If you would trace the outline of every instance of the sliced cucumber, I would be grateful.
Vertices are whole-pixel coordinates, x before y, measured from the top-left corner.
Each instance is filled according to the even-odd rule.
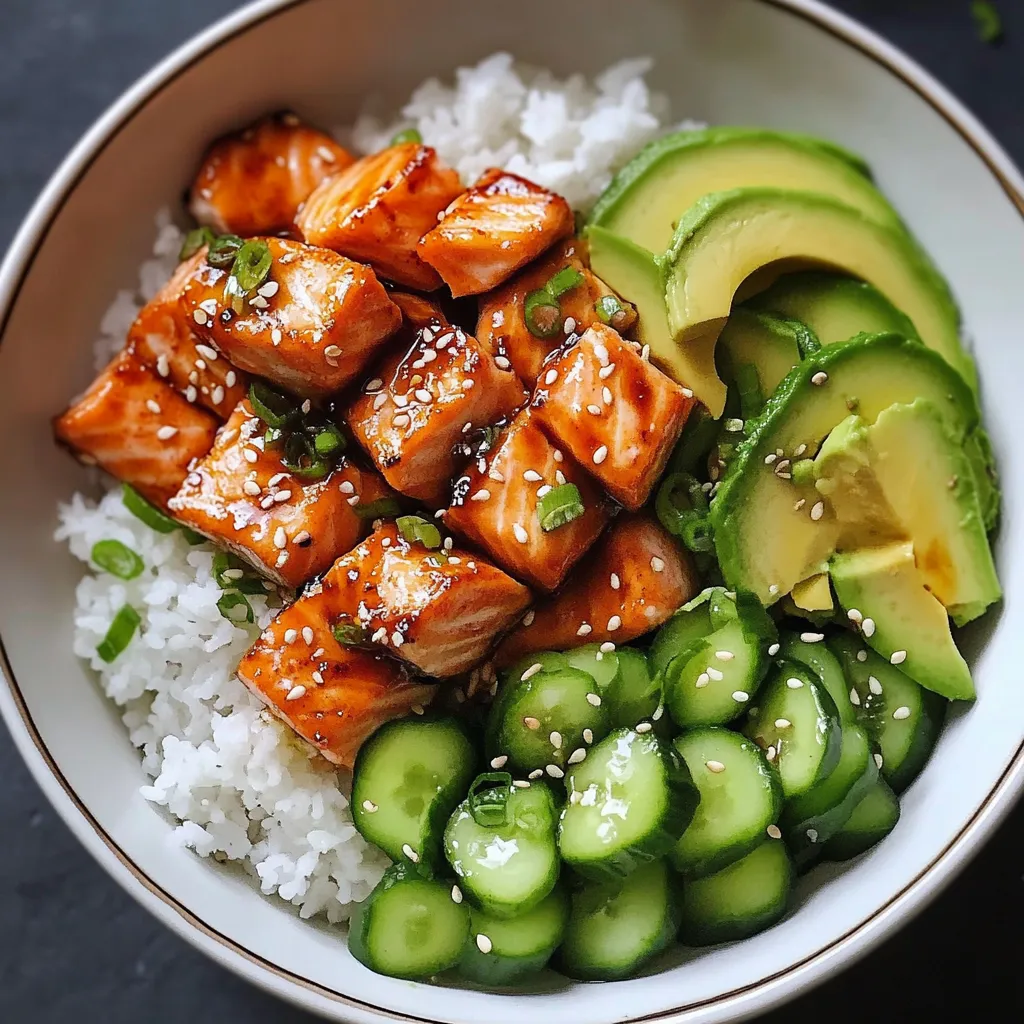
[[[519,681],[524,673],[531,669],[534,664],[540,664],[545,671],[553,671],[567,666],[568,662],[565,654],[553,651],[544,651],[528,655],[501,673],[501,683],[503,690],[509,684],[513,684]]]
[[[895,828],[900,816],[900,805],[898,797],[884,780],[879,778],[859,803],[845,825],[823,848],[823,858],[832,861],[845,861],[860,855],[881,841]]]
[[[877,781],[879,774],[872,744],[865,730],[855,723],[842,726],[842,743],[839,763],[829,776],[805,794],[788,802],[782,817],[782,829],[797,869],[808,866],[819,858],[824,844],[843,828],[855,809]]]
[[[612,684],[618,673],[618,656],[616,651],[602,651],[600,644],[591,644],[565,653],[563,656],[570,667],[588,673],[595,681],[601,693]]]
[[[710,602],[715,590],[707,589],[676,612],[657,632],[651,645],[648,655],[652,671],[658,673],[666,669],[671,661],[695,642],[708,636],[713,630],[710,614]]]
[[[495,987],[509,985],[523,977],[541,970],[546,966],[562,941],[569,916],[570,905],[568,896],[562,888],[556,888],[535,907],[511,919],[496,917],[476,908],[471,908],[470,937],[458,966],[459,974],[481,985]]]
[[[683,889],[682,922],[679,939],[688,946],[705,946],[746,938],[766,929],[780,920],[786,912],[792,887],[793,870],[785,844],[769,838],[741,860],[715,874],[689,882]]]
[[[838,763],[841,751],[842,731],[838,710],[828,693],[814,678],[809,669],[795,662],[783,661],[779,666],[744,726],[744,733],[766,751],[766,758],[777,768],[785,798],[791,799],[805,794],[830,775]]]
[[[674,869],[691,878],[714,873],[743,858],[765,840],[767,828],[777,821],[782,808],[782,792],[775,774],[754,742],[728,729],[710,728],[693,732],[676,739],[675,747],[686,762],[700,795],[700,802],[692,820],[673,850],[670,858]]]
[[[396,720],[381,727],[360,749],[353,772],[352,811],[355,827],[366,840],[382,849],[395,862],[406,858],[405,848],[411,849],[423,865],[437,866],[443,859],[441,844],[445,823],[477,771],[478,754],[464,727],[457,719],[424,717]]]
[[[684,761],[671,745],[659,739],[653,732],[619,729],[608,736],[567,776],[568,801],[561,814],[557,833],[561,857],[583,875],[595,878],[624,877],[645,863],[665,856],[675,845],[692,818],[700,797]]]
[[[487,740],[488,754],[494,764],[527,774],[544,773],[560,779],[573,753],[604,737],[609,731],[609,719],[594,678],[588,673],[566,666],[536,671],[533,666],[544,663],[537,660],[506,683],[488,718]],[[493,762],[494,758],[506,757],[508,762]]]
[[[830,639],[829,644],[842,665],[859,720],[880,750],[882,775],[897,794],[905,790],[921,771],[933,749],[944,720],[947,704],[943,698],[922,687],[850,634],[843,634]]]
[[[516,916],[534,907],[552,891],[558,879],[559,864],[555,838],[557,811],[552,793],[543,782],[536,782],[523,789],[511,785],[501,793],[472,794],[453,813],[444,834],[445,854],[462,887],[475,904],[494,916],[508,918]],[[493,799],[481,810],[476,800],[480,796],[505,796],[504,805],[496,806]],[[503,823],[489,824],[493,819]],[[497,819],[490,817],[497,811]]]
[[[798,662],[810,669],[835,703],[841,719],[844,724],[856,721],[855,710],[849,696],[849,685],[846,680],[842,666],[834,654],[822,640],[804,641],[799,634],[782,634],[780,638],[780,657]]]
[[[468,906],[454,902],[451,885],[426,877],[418,865],[394,864],[365,901],[357,906],[349,926],[349,949],[358,961],[377,973],[412,980],[428,978],[454,967],[460,960],[469,934],[470,916]]]
[[[661,682],[651,673],[647,657],[640,651],[626,647],[618,649],[618,672],[616,678],[604,692],[604,699],[607,705],[613,727],[632,727],[644,721],[652,721],[655,731],[661,734],[663,727],[671,725],[668,715],[664,713]]]
[[[571,914],[557,962],[558,969],[570,977],[583,980],[618,980],[632,976],[672,941],[679,923],[677,884],[665,861],[655,861],[639,868],[624,880],[585,882],[571,893]]]

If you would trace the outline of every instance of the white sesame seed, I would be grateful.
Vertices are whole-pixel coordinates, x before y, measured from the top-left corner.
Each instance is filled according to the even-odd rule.
[[[823,385],[828,381],[828,377],[827,373],[823,371],[819,371],[812,376],[811,380],[812,384],[819,386]]]
[[[490,500],[491,494],[489,490],[485,488],[481,488],[471,496],[470,500],[480,502]]]
[[[653,571],[659,573],[663,571],[665,567],[665,563],[664,560],[656,556],[651,558],[650,565]]]
[[[780,643],[774,643],[768,647],[768,652],[769,656],[773,657],[779,653],[780,647]]]
[[[795,502],[793,507],[794,511],[800,511],[806,504],[806,499],[802,498]]]
[[[582,623],[579,627],[577,631],[576,635],[580,637],[584,637],[588,635],[592,632],[592,626],[587,623]]]
[[[857,652],[856,657],[857,661],[862,663],[867,661],[868,655],[866,650],[862,650]]]
[[[291,701],[298,700],[306,694],[306,687],[300,684],[290,689],[286,697],[286,701]]]
[[[572,334],[575,330],[577,325],[576,320],[570,316],[565,319],[563,326],[563,330],[566,335]]]
[[[243,456],[245,460],[251,464],[255,464],[258,460],[259,454],[255,449],[249,448],[245,448],[243,451]]]
[[[512,784],[515,787],[521,789],[526,789],[530,788],[530,782],[523,780],[514,780]]]
[[[774,745],[770,745],[767,749],[766,754],[766,758],[769,762],[773,762],[777,755],[777,750]]]
[[[169,440],[175,436],[178,432],[178,428],[168,425],[160,427],[155,434],[159,440]]]
[[[621,624],[621,617],[617,615],[613,615],[608,621],[607,626],[607,631],[614,631],[620,628]]]
[[[566,484],[567,480],[563,472],[559,469],[557,469],[555,474],[556,482],[559,486],[563,486]]]
[[[569,756],[566,763],[574,765],[582,762],[586,758],[587,754],[586,749],[581,747],[574,750]]]
[[[552,452],[552,457],[556,463],[562,463],[564,458],[562,452],[558,449],[554,449]]]
[[[213,347],[203,344],[196,344],[196,351],[206,360],[210,362],[215,362],[219,357],[219,353]]]
[[[818,521],[824,516],[824,503],[821,501],[817,501],[812,507],[810,514],[810,518],[814,521]]]
[[[599,371],[599,378],[604,380],[611,376],[617,365],[611,362],[610,364],[603,366]]]
[[[274,494],[274,501],[279,504],[288,501],[292,496],[292,492],[289,490],[281,490]]]
[[[161,407],[154,399],[147,399],[146,404],[147,409],[151,412],[158,415],[161,413]]]
[[[322,674],[319,670],[314,670],[311,674],[313,681],[318,685],[323,685],[324,679]]]
[[[803,681],[798,678],[794,677],[787,678],[787,687],[791,689],[797,689],[802,688],[804,684]]]
[[[602,390],[602,396],[603,402],[607,405],[613,404],[614,398],[613,394],[609,388],[606,385]]]
[[[396,630],[391,634],[391,639],[393,646],[397,648],[402,646],[405,639],[403,635],[400,631]]]
[[[776,840],[781,839],[782,833],[778,826],[774,824],[767,826],[766,831],[769,837]]]
[[[491,759],[490,765],[493,769],[497,770],[504,767],[508,760],[508,755],[501,755]]]
[[[303,639],[307,645],[312,645],[315,636],[313,629],[309,626],[304,626],[302,629],[302,635]]]
[[[787,719],[783,718],[779,718],[775,720],[774,724],[777,729],[785,729],[790,728],[792,723]]]
[[[725,771],[726,767],[724,763],[716,760],[709,760],[705,762],[706,769],[715,774],[719,774]]]
[[[197,389],[194,385],[190,384],[187,388],[185,393],[186,399],[189,403],[194,403],[198,397],[198,393]]]
[[[603,367],[608,365],[609,356],[607,348],[602,344],[599,343],[594,345],[594,354]]]
[[[870,618],[864,618],[862,625],[862,631],[865,637],[869,638],[874,635],[876,626],[874,620]],[[866,653],[865,655],[865,661],[866,659]]]
[[[362,802],[363,809],[369,813],[375,813],[379,809],[377,804],[372,801],[368,799]]]
[[[594,453],[592,457],[594,464],[599,465],[603,463],[607,457],[608,453],[608,448],[602,444]]]
[[[773,453],[771,453],[764,458],[764,465],[771,465],[777,460],[778,456]]]
[[[255,480],[246,480],[243,484],[243,492],[250,496],[258,496],[261,492],[261,487]]]
[[[294,643],[298,636],[298,631],[295,629],[287,629],[284,633],[283,638],[285,643],[288,644]]]
[[[540,724],[539,720],[531,716],[527,716],[522,719],[524,724],[528,729],[535,731],[540,728]]]
[[[541,778],[544,774],[543,769],[537,769],[530,772],[527,779],[534,780]]]
[[[420,388],[415,391],[415,398],[422,403],[430,403],[433,399],[432,395],[427,389]]]
[[[695,688],[703,688],[710,684],[710,677],[707,672],[702,672],[697,678],[695,684]]]
[[[639,734],[644,734],[651,731],[653,727],[650,722],[641,722],[634,727],[634,731]]]
[[[596,416],[601,415],[602,411],[601,407],[595,404],[589,404],[587,407],[587,411],[592,415]]]
[[[169,366],[169,360],[166,354],[161,354],[157,360],[157,371],[160,377],[167,377],[170,371]]]
[[[724,423],[724,427],[726,431],[735,433],[742,432],[744,425],[744,420],[737,418],[727,418]]]
[[[738,703],[746,703],[749,699],[749,694],[743,691],[733,691],[732,699]]]
[[[340,347],[336,345],[330,345],[324,348],[324,355],[327,360],[336,359],[342,355],[342,351]]]
[[[727,651],[715,651],[715,659],[725,662],[733,660],[735,656],[733,652]]]
[[[861,699],[859,693],[855,688],[851,688],[849,696],[851,703],[855,706],[861,706]]]
[[[453,885],[451,891],[451,898],[454,903],[461,904],[463,900],[463,894],[461,890],[457,885]]]
[[[806,831],[806,835],[808,839],[812,844],[817,842],[818,838],[818,831],[812,828],[808,828]]]
[[[596,708],[601,705],[602,701],[601,697],[595,693],[587,693],[586,698],[587,702]]]
[[[408,414],[404,413],[398,413],[393,417],[392,422],[395,427],[404,427],[410,424],[410,418]]]
[[[873,754],[873,758],[877,768],[880,770],[883,766],[883,756],[877,752]]]
[[[610,641],[606,641],[601,644],[599,649],[600,653],[605,654],[613,652],[616,650],[616,644]]]
[[[225,395],[225,390],[223,386],[217,385],[213,390],[211,394],[211,399],[215,405],[219,405],[224,401]]]
[[[560,749],[562,745],[562,736],[560,732],[556,731],[552,731],[549,735],[549,741],[554,749]]]
[[[824,633],[808,632],[804,632],[799,635],[802,642],[810,644],[817,643],[824,640]]]
[[[549,386],[555,383],[558,377],[558,371],[552,368],[547,371],[544,378],[544,383]]]
[[[503,370],[511,370],[511,362],[504,356],[498,355],[494,360],[496,365]]]
[[[616,573],[612,573],[610,577],[610,585],[613,590],[619,590],[621,585],[620,578]]]
[[[284,549],[287,544],[287,534],[283,527],[279,526],[276,530],[273,539],[274,546],[279,549]]]
[[[711,680],[716,681],[720,681],[724,679],[724,674],[719,670],[711,666],[708,666],[705,671]]]
[[[419,863],[419,854],[407,843],[402,845],[402,852],[412,863]]]
[[[375,631],[371,637],[371,642],[377,643],[386,642],[387,638],[387,631],[385,627],[380,627]]]
[[[903,650],[900,650],[893,653],[890,658],[890,663],[894,665],[899,665],[904,663],[907,658],[907,651]]]
[[[493,946],[491,939],[483,933],[475,935],[475,943],[481,953],[486,954],[491,953]]]
[[[640,355],[642,361],[648,361],[650,357],[650,344],[644,344],[641,350]]]
[[[589,728],[584,728],[582,735],[585,743],[589,745],[593,743],[594,739],[592,730]]]
[[[882,686],[879,680],[873,676],[869,676],[868,681],[869,690],[873,694],[877,696],[881,695],[884,692]]]
[[[196,324],[203,326],[208,325],[209,317],[205,310],[201,308],[196,308],[193,312],[193,318]]]
[[[300,545],[304,545],[311,540],[311,534],[307,530],[302,530],[293,537],[292,540],[293,544]]]
[[[272,343],[276,346],[280,344],[283,338],[282,331],[278,328],[274,328],[271,333],[271,337]]]

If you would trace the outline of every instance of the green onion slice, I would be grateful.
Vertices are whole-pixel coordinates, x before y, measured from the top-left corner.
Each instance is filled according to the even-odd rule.
[[[695,519],[706,518],[708,507],[707,497],[697,479],[688,473],[679,472],[670,474],[659,487],[655,500],[655,512],[661,524],[669,533],[678,538],[682,538],[687,524]]]
[[[126,508],[134,515],[148,526],[159,533],[168,534],[178,529],[180,525],[161,510],[149,502],[132,487],[128,484],[122,484],[122,501]]]
[[[290,398],[272,389],[260,380],[250,383],[248,398],[255,414],[271,428],[281,429],[299,416],[300,409],[293,404]]]
[[[359,623],[350,620],[336,623],[332,630],[333,636],[340,645],[347,647],[357,647],[367,645],[371,633]]]
[[[358,518],[365,520],[372,520],[397,516],[401,509],[396,499],[392,498],[382,498],[368,503],[355,505],[353,509]]]
[[[141,623],[141,619],[137,611],[131,606],[126,604],[117,612],[108,630],[103,639],[96,647],[98,656],[107,663],[111,663],[128,647]]]
[[[346,438],[338,426],[332,423],[315,435],[313,447],[316,453],[322,456],[329,456],[340,455],[347,446]]]
[[[492,772],[479,775],[470,786],[467,799],[470,812],[478,825],[493,828],[502,827],[508,823],[507,803],[512,791],[512,775],[506,772]]]
[[[685,546],[694,553],[702,554],[712,552],[714,545],[713,532],[710,520],[707,515],[695,515],[683,523],[681,538]]]
[[[442,540],[440,530],[431,522],[417,515],[408,515],[397,518],[397,526],[404,539],[409,542],[418,542],[431,550],[435,550],[441,546]]]
[[[584,282],[584,275],[573,267],[565,267],[550,278],[545,287],[550,296],[556,300],[569,291],[577,287]]]
[[[216,238],[214,232],[208,226],[203,226],[192,229],[186,235],[179,253],[179,261],[184,261],[190,258],[204,246],[212,246]]]
[[[246,295],[258,289],[266,280],[269,275],[273,260],[268,244],[262,240],[250,240],[245,242],[237,252],[231,271],[231,277],[235,279],[241,292]]]
[[[218,551],[213,557],[212,574],[217,585],[224,591],[237,591],[242,594],[255,595],[267,595],[263,579],[251,571],[248,566],[235,556],[224,552]]]
[[[528,329],[536,338],[549,338],[558,334],[562,324],[561,310],[557,300],[545,289],[538,289],[528,294],[524,304],[524,318]]]
[[[423,137],[417,128],[409,128],[396,133],[390,142],[392,146],[410,143],[423,143]]]
[[[542,529],[546,533],[551,532],[585,515],[585,509],[579,489],[575,484],[568,483],[553,488],[538,501],[537,510]]]
[[[331,472],[332,463],[325,458],[316,454],[313,439],[301,433],[296,432],[288,435],[285,441],[284,451],[281,457],[282,464],[294,475],[312,481],[322,479]]]
[[[210,244],[207,256],[207,262],[212,266],[219,269],[231,269],[238,252],[244,244],[242,239],[236,235],[228,234],[216,237]]]
[[[218,601],[217,606],[223,617],[235,623],[254,623],[255,619],[253,610],[246,597],[236,591],[224,592]]]
[[[605,324],[611,324],[613,319],[618,314],[625,312],[623,305],[615,295],[606,295],[598,299],[594,307],[598,318]]]
[[[91,553],[91,561],[102,570],[123,580],[130,580],[139,576],[144,571],[144,563],[141,557],[133,550],[118,540],[109,539],[97,542],[93,547]]]

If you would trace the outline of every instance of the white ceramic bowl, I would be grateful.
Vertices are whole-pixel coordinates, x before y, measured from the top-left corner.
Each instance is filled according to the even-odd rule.
[[[36,780],[83,843],[119,882],[171,928],[238,974],[336,1021],[484,1021],[495,1024],[609,1024],[614,1021],[714,1022],[740,1019],[785,1000],[865,953],[942,889],[1004,816],[1024,782],[1023,630],[1015,617],[1024,588],[1024,449],[1012,443],[1024,357],[1018,336],[1024,313],[1024,181],[994,141],[941,87],[897,51],[847,19],[810,0],[521,0],[512,5],[482,5],[476,0],[376,0],[265,0],[222,22],[181,49],[125,95],[89,133],[55,175],[15,240],[0,273],[0,436],[7,437],[0,545],[0,629],[8,687],[0,686],[0,708]],[[166,843],[172,825],[138,795],[144,774],[117,715],[71,652],[71,608],[79,567],[52,540],[56,503],[86,481],[81,470],[52,444],[48,420],[90,378],[92,341],[102,312],[150,249],[154,211],[176,201],[205,144],[214,136],[267,110],[291,105],[322,124],[350,120],[368,93],[398,103],[418,81],[502,48],[560,72],[597,70],[620,57],[650,54],[658,60],[652,81],[674,99],[676,112],[714,122],[774,125],[833,137],[867,156],[884,187],[951,280],[976,343],[988,419],[1004,478],[1005,512],[997,557],[1008,596],[1003,610],[970,637],[980,700],[952,717],[929,767],[905,797],[903,821],[883,845],[844,872],[817,871],[801,883],[797,909],[783,924],[752,940],[683,962],[677,952],[643,979],[611,985],[574,985],[554,979],[530,995],[497,995],[413,984],[374,976],[352,960],[339,933],[301,922],[284,906],[263,898],[243,879]]]

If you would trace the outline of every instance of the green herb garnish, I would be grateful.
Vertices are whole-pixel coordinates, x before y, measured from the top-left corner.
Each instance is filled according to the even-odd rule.
[[[625,309],[617,297],[613,295],[604,295],[594,303],[595,312],[603,324],[612,324],[615,317],[620,315],[625,312]]]
[[[313,446],[316,453],[322,456],[330,456],[342,453],[347,448],[347,440],[337,425],[330,423],[313,438]]]
[[[102,570],[123,580],[130,580],[139,576],[144,571],[144,563],[141,557],[134,551],[118,540],[109,539],[97,542],[93,547],[91,553],[91,561]]]
[[[206,259],[209,264],[215,268],[229,270],[232,266],[238,252],[244,244],[243,240],[237,235],[228,234],[216,237],[210,244]]]
[[[203,226],[192,229],[186,235],[179,253],[179,261],[184,261],[190,258],[204,246],[212,246],[216,238],[214,232],[208,226]]]
[[[126,508],[134,515],[152,529],[163,534],[168,534],[178,529],[180,525],[158,508],[143,498],[141,494],[128,484],[122,484],[122,501]]]
[[[657,517],[665,529],[675,537],[682,539],[688,528],[687,524],[702,519],[707,519],[708,501],[699,481],[689,473],[676,472],[669,475],[659,487],[655,500],[655,509]]]
[[[245,242],[237,252],[224,288],[224,297],[236,314],[242,315],[253,294],[268,277],[272,264],[272,258],[268,244],[261,240],[250,240]]]
[[[218,551],[214,556],[212,567],[212,574],[216,583],[222,590],[229,591],[233,590],[243,594],[256,595],[265,595],[267,592],[263,584],[263,579],[252,572],[240,559],[235,556],[224,552]]]
[[[479,775],[470,786],[467,799],[468,808],[476,823],[483,827],[498,828],[508,824],[507,804],[512,791],[512,775],[506,772],[490,772]]]
[[[432,522],[416,515],[408,515],[397,518],[398,529],[405,540],[411,543],[418,542],[431,550],[435,550],[441,546],[442,540],[440,531]]]
[[[554,487],[538,501],[537,510],[542,530],[547,533],[555,530],[585,515],[585,509],[579,489],[575,484],[568,483]]]
[[[560,306],[557,300],[543,287],[528,294],[524,304],[524,318],[528,329],[536,338],[550,338],[558,333],[562,322]]]
[[[272,429],[281,429],[299,417],[300,410],[289,397],[272,389],[261,381],[255,380],[250,385],[248,398],[255,414]]]
[[[370,636],[369,631],[359,623],[351,621],[338,622],[332,629],[333,636],[340,645],[347,647],[359,647],[367,644]]]
[[[999,42],[1002,38],[1004,33],[1002,18],[998,9],[991,0],[971,0],[971,11],[979,38],[985,43],[992,44]]]
[[[358,517],[363,520],[372,520],[397,516],[401,510],[396,498],[382,498],[368,503],[354,505],[353,510]]]
[[[565,267],[550,278],[545,287],[552,298],[556,300],[569,291],[577,287],[585,281],[582,273],[571,267]]]
[[[128,647],[141,623],[141,618],[134,608],[126,604],[117,612],[108,630],[103,639],[97,646],[96,650],[99,657],[107,663],[111,663]]]
[[[243,622],[254,623],[255,617],[253,610],[246,597],[236,591],[224,592],[218,601],[217,606],[223,617],[234,623],[239,624]]]
[[[392,146],[410,143],[422,143],[423,139],[422,134],[415,128],[407,128],[394,135],[390,142]]]

